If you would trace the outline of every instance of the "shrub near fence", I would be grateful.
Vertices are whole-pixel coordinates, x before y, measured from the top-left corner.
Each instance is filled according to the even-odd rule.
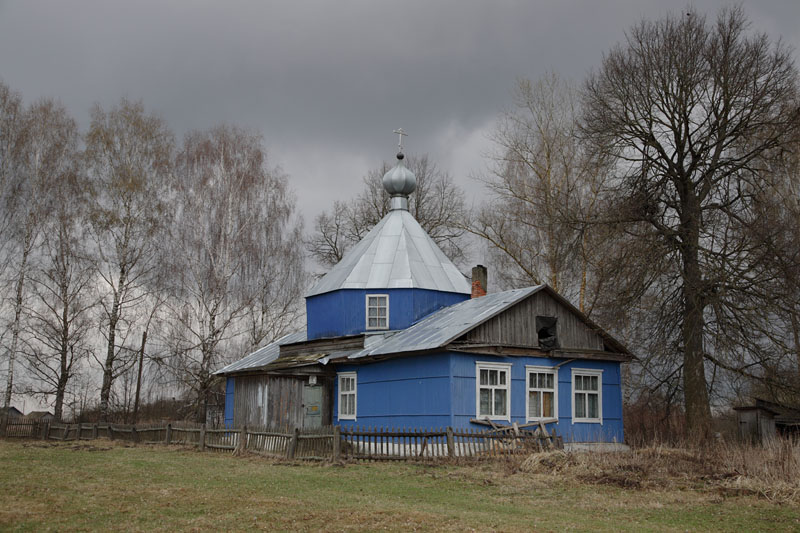
[[[313,430],[274,430],[242,427],[238,429],[216,429],[173,426],[129,426],[110,424],[77,424],[45,423],[36,431],[23,424],[8,423],[7,436],[19,436],[63,441],[86,440],[101,438],[148,444],[173,444],[197,447],[201,451],[207,450],[234,453],[250,452],[279,458],[321,460],[431,460],[471,458],[475,459],[505,457],[553,448],[564,448],[560,437],[539,431],[512,430],[507,428],[482,431],[446,428],[436,430],[326,427]]]

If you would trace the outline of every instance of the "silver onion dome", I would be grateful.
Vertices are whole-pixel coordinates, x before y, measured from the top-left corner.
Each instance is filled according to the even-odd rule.
[[[407,198],[416,188],[416,176],[403,163],[404,156],[402,152],[397,154],[398,163],[384,175],[382,182],[385,190],[389,193],[392,198],[391,209],[407,209]],[[400,201],[395,200],[400,198]]]

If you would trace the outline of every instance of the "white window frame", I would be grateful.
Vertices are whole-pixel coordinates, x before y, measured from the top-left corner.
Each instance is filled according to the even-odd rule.
[[[572,392],[571,396],[572,412],[572,423],[598,423],[602,425],[603,421],[602,398],[602,381],[603,369],[592,369],[572,368],[572,375],[571,386]],[[575,399],[575,380],[576,376],[594,376],[598,377],[598,389],[596,393],[598,396],[598,418],[593,418],[584,417],[582,418],[576,418]],[[593,393],[593,391],[578,391],[580,392]],[[586,411],[588,414],[588,401],[587,399]]]
[[[389,294],[366,294],[365,301],[365,322],[366,330],[389,330]],[[386,314],[386,327],[376,326],[371,327],[369,324],[370,317],[369,314],[370,307],[369,302],[371,297],[377,297],[385,299]],[[374,308],[379,309],[382,307],[380,306]],[[376,317],[378,320],[382,317]]]
[[[476,361],[475,381],[476,391],[476,418],[481,419],[502,420],[511,422],[511,363],[500,363]],[[480,392],[481,388],[502,389],[506,389],[506,415],[480,415]],[[489,370],[497,370],[506,372],[506,384],[503,386],[481,386],[480,381],[480,371],[484,369]],[[493,411],[494,401],[494,395],[492,395],[491,407]]]
[[[526,422],[536,421],[552,417],[530,417],[529,405],[530,395],[530,391],[550,391],[547,389],[541,389],[537,387],[533,388],[530,387],[530,374],[534,373],[538,374],[543,373],[547,373],[553,375],[554,386],[553,391],[554,395],[553,400],[554,405],[553,410],[553,418],[558,419],[558,368],[542,366],[526,365],[525,384],[525,410]]]
[[[356,420],[357,416],[357,372],[342,372],[337,374],[338,379],[337,388],[337,392],[338,396],[337,401],[337,418],[340,420]],[[342,414],[342,400],[343,394],[352,395],[353,397],[353,414]],[[343,393],[342,384],[343,379],[353,379],[353,390]]]

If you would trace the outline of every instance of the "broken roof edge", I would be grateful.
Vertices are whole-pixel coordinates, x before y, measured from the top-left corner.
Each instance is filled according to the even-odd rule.
[[[259,369],[271,363],[279,357],[280,353],[279,349],[281,345],[299,342],[306,338],[306,327],[296,331],[285,335],[272,342],[253,351],[242,358],[227,365],[211,374],[215,376],[223,376],[235,373],[246,372]]]

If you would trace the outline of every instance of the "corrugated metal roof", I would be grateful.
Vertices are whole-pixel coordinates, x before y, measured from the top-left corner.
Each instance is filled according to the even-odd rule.
[[[409,212],[401,209],[391,211],[322,278],[305,296],[312,296],[340,289],[418,288],[467,294],[471,293],[469,283]]]
[[[417,323],[406,329],[388,334],[381,341],[377,341],[349,357],[351,359],[405,352],[430,350],[445,346],[471,329],[495,316],[504,310],[541,289],[544,285],[537,286],[491,294],[478,298],[470,299],[442,309],[426,317]]]
[[[233,372],[259,368],[266,366],[276,360],[280,354],[280,345],[306,341],[306,329],[286,335],[276,341],[253,352],[241,359],[222,368],[213,374],[219,375]]]

